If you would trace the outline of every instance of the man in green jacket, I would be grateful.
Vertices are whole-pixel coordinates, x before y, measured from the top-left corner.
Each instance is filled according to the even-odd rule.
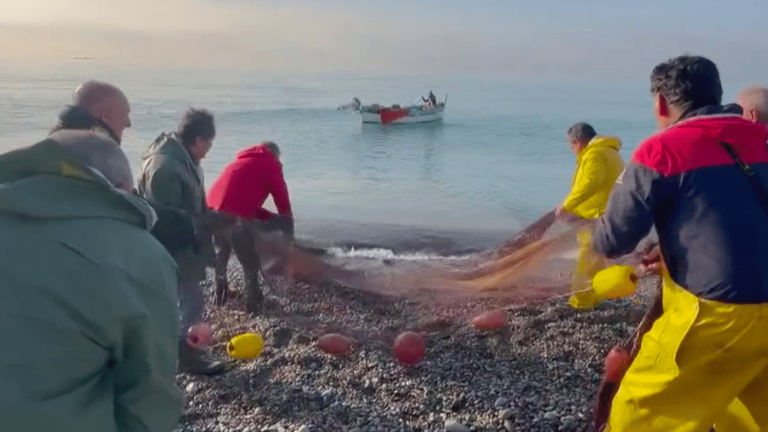
[[[142,156],[143,165],[138,184],[138,193],[153,204],[169,207],[183,212],[198,222],[198,242],[173,254],[179,268],[179,280],[178,291],[182,325],[179,343],[179,372],[210,375],[219,374],[225,371],[225,363],[208,359],[203,351],[188,344],[186,336],[190,328],[204,320],[205,298],[201,283],[206,277],[206,267],[213,262],[214,253],[211,233],[217,214],[209,210],[206,202],[203,172],[200,163],[210,150],[216,133],[213,115],[205,110],[190,109],[184,115],[175,133],[163,133],[153,142]],[[231,218],[221,217],[226,222]]]
[[[178,330],[176,292],[176,263],[149,231],[156,217],[144,200],[130,193],[133,181],[127,158],[113,141],[87,131],[60,131],[38,144],[0,155],[0,316],[4,347],[0,354],[0,430],[9,431],[171,432],[181,417],[182,399],[175,382]]]

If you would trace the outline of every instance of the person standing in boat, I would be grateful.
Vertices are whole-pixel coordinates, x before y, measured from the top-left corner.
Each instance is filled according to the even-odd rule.
[[[422,97],[422,101],[429,106],[433,108],[437,107],[438,105],[436,98],[436,97],[432,91],[430,90],[427,98]]]
[[[559,219],[567,221],[582,219],[596,219],[605,213],[608,199],[615,183],[624,168],[624,162],[619,153],[621,142],[617,137],[599,135],[589,123],[579,122],[570,127],[567,132],[567,138],[571,151],[576,155],[577,163],[570,193],[556,210],[556,214]],[[570,300],[570,305],[578,309],[590,308],[596,304],[597,300],[590,291],[582,292],[583,283],[591,278],[600,267],[602,262],[591,252],[590,243],[591,239],[590,232],[587,230],[579,234],[580,245],[577,268],[572,280],[574,295]]]
[[[252,221],[265,222],[260,228],[283,231],[289,238],[293,237],[294,224],[288,188],[284,178],[282,165],[280,161],[281,151],[277,144],[268,141],[247,148],[239,152],[235,160],[227,166],[211,187],[207,198],[209,206],[214,210],[241,219],[236,225],[226,230],[215,233],[214,241],[217,248],[215,272],[216,276],[216,287],[215,302],[223,305],[229,294],[227,275],[228,261],[233,250],[243,269],[246,283],[245,289],[248,312],[259,313],[263,305],[264,297],[259,281],[260,260],[256,250]],[[273,198],[277,211],[277,215],[262,207],[269,196]]]

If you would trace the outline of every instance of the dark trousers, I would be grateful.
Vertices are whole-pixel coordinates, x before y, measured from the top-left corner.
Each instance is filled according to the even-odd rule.
[[[215,267],[215,296],[214,300],[217,305],[223,305],[227,300],[230,293],[227,274],[228,263],[233,251],[243,270],[245,285],[246,307],[249,312],[256,313],[260,312],[263,304],[264,296],[260,284],[259,273],[261,269],[261,263],[256,248],[257,237],[254,231],[244,224],[237,223],[232,227],[214,235],[214,243],[217,249]]]

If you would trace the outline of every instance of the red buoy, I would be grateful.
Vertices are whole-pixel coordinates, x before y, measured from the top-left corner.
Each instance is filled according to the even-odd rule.
[[[631,360],[628,352],[624,349],[620,347],[614,347],[605,358],[605,378],[607,382],[616,383],[620,381],[631,364]]]
[[[471,323],[474,328],[481,330],[496,330],[506,326],[506,316],[504,312],[500,310],[495,310],[479,315],[472,319]]]
[[[317,348],[327,353],[337,356],[345,356],[350,354],[352,350],[352,344],[350,340],[344,336],[339,334],[326,334],[319,338],[316,343]]]
[[[394,343],[394,357],[401,363],[408,366],[417,364],[425,357],[426,347],[425,339],[421,335],[414,332],[405,332],[398,336]]]

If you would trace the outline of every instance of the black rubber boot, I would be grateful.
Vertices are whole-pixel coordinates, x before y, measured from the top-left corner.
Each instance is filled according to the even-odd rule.
[[[245,277],[246,282],[244,287],[246,298],[246,307],[248,312],[255,314],[260,314],[263,310],[265,298],[259,280],[258,274],[246,274]]]
[[[179,340],[179,355],[177,373],[185,373],[197,375],[218,375],[226,372],[226,364],[221,361],[210,360],[207,356],[205,351],[193,347],[188,344],[186,340]]]

